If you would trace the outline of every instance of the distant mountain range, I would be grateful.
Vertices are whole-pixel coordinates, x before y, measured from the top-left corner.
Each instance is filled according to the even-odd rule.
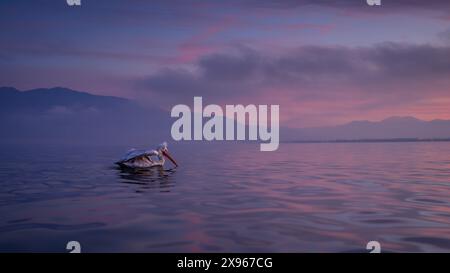
[[[11,87],[0,87],[0,143],[18,142],[37,143],[45,142],[58,143],[133,143],[140,144],[157,143],[163,140],[171,140],[170,127],[173,121],[168,112],[158,109],[150,109],[142,107],[134,101],[122,98],[107,96],[100,96],[60,87],[50,88],[42,88],[25,91],[20,91]],[[442,120],[424,121],[411,117],[391,117],[378,122],[366,121],[354,121],[340,126],[296,129],[281,128],[280,137],[282,141],[353,141],[398,139],[441,139],[450,138],[450,120]]]
[[[439,139],[445,139],[450,138],[450,120],[441,120],[425,121],[417,119],[413,117],[391,117],[378,122],[366,121],[354,121],[343,125],[328,127],[309,128],[297,129],[285,129],[283,137],[284,141],[327,141],[382,140],[420,139],[424,140]]]
[[[109,110],[120,108],[128,107],[132,106],[132,102],[122,98],[106,96],[97,96],[84,92],[77,91],[66,88],[57,87],[46,89],[42,88],[25,91],[20,91],[11,87],[0,87],[0,113],[5,114],[11,114],[20,111],[20,113],[31,113],[51,111],[64,110],[77,111],[92,110],[96,109]]]
[[[18,142],[39,143],[43,142],[60,143],[124,143],[128,142],[137,143],[148,143],[152,141],[158,143],[170,137],[170,116],[162,110],[156,109],[147,109],[130,100],[116,97],[94,95],[61,87],[49,88],[42,88],[25,91],[20,91],[11,87],[0,87],[0,142]]]

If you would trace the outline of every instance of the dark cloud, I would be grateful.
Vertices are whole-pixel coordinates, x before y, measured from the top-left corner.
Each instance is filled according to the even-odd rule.
[[[248,49],[242,48],[238,54],[215,54],[204,57],[200,59],[199,64],[200,69],[204,76],[206,78],[217,81],[247,81],[252,79],[261,66],[264,66],[264,60],[263,56],[254,51]]]
[[[366,0],[342,0],[338,1],[322,0],[260,0],[240,1],[236,0],[231,2],[236,3],[244,3],[248,6],[271,8],[291,8],[309,6],[324,6],[336,8],[364,9],[371,8],[366,2]],[[381,0],[382,5],[378,7],[385,11],[393,10],[412,9],[431,9],[445,11],[449,12],[448,8],[450,8],[450,2],[446,0],[429,0],[425,1],[421,0]]]
[[[301,94],[307,90],[327,90],[328,93],[345,88],[363,90],[360,92],[371,92],[376,89],[378,93],[412,92],[410,86],[431,84],[448,79],[450,75],[450,47],[442,47],[427,45],[412,45],[393,43],[386,43],[370,47],[362,47],[358,48],[309,46],[299,48],[293,51],[280,54],[269,54],[248,49],[240,50],[238,54],[216,54],[202,57],[193,70],[164,70],[138,82],[139,87],[163,99],[184,98],[191,100],[193,95],[200,95],[214,97],[231,97],[256,96],[263,90],[270,88],[274,90],[296,90]]]
[[[257,12],[263,9],[273,10],[302,8],[307,7],[328,7],[342,10],[365,11],[373,12],[374,8],[366,4],[366,0],[239,0],[217,1],[191,0],[159,0],[132,2],[120,0],[83,0],[83,7],[78,9],[68,8],[64,0],[42,0],[38,1],[24,0],[0,1],[0,11],[2,15],[0,19],[0,29],[5,30],[13,26],[19,26],[23,28],[30,28],[44,26],[48,28],[60,28],[58,24],[52,24],[55,20],[66,19],[64,26],[77,30],[77,24],[108,24],[124,26],[138,26],[147,21],[160,27],[169,26],[177,26],[181,24],[185,27],[216,21],[220,14],[241,12],[246,13],[253,11]],[[382,0],[382,6],[376,8],[378,12],[410,12],[417,9],[423,15],[423,11],[435,11],[444,15],[450,15],[450,1],[444,0]]]
[[[187,70],[179,69],[165,69],[145,79],[138,80],[137,87],[141,92],[140,97],[150,90],[151,97],[154,102],[171,104],[175,101],[182,102],[188,102],[192,101],[193,96],[204,96],[218,98],[234,98],[238,94],[249,94],[250,92],[258,90],[258,85],[251,85],[247,81],[252,79],[247,77],[244,81],[230,80],[224,80],[232,74],[224,75],[220,78],[218,76],[209,78],[206,75],[214,74],[214,72],[203,70],[199,73],[192,72]]]
[[[448,43],[450,44],[450,29],[446,29],[448,30],[443,31],[438,34],[439,40],[440,38],[443,42]]]
[[[375,47],[374,50],[363,50],[363,56],[378,68],[378,73],[384,78],[388,77],[414,81],[432,78],[437,79],[442,77],[447,78],[450,74],[450,47],[442,47],[427,45],[406,45],[391,43],[387,43],[383,45]]]

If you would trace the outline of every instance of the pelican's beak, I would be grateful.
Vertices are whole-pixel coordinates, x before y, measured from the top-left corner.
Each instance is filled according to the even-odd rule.
[[[176,162],[168,152],[169,151],[162,151],[162,154],[166,157],[177,167],[178,167],[178,164]]]

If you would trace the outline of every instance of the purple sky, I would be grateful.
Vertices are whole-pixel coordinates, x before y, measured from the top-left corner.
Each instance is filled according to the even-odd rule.
[[[328,0],[276,0],[220,1],[216,0],[142,1],[82,0],[82,7],[68,7],[64,0],[20,1],[0,1],[0,86],[12,86],[22,89],[59,86],[100,94],[134,98],[145,104],[168,109],[178,103],[191,103],[193,95],[203,95],[205,103],[280,104],[283,125],[294,127],[332,125],[360,119],[379,120],[395,115],[412,116],[424,119],[450,119],[450,0],[383,0],[383,7],[368,7],[363,0],[334,1]]]

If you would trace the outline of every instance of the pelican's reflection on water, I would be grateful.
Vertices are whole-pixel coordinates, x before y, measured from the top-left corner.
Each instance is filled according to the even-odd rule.
[[[143,169],[136,169],[130,168],[116,167],[117,173],[120,179],[121,183],[137,185],[136,192],[145,192],[145,191],[158,189],[162,192],[170,192],[170,189],[175,185],[175,181],[172,176],[175,172],[175,169],[165,169],[161,166],[155,166],[155,167]]]

